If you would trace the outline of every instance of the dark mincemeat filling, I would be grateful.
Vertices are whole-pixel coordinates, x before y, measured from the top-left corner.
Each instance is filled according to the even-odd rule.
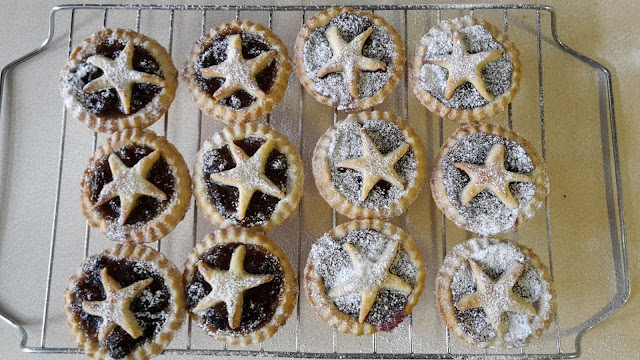
[[[102,76],[103,71],[88,62],[79,65],[74,73],[67,75],[74,80],[67,79],[67,82],[72,83],[78,100],[94,113],[100,116],[117,118],[129,116],[124,111],[117,91],[113,87],[100,90],[90,93],[84,92],[83,87],[90,82]],[[162,88],[154,83],[137,83],[133,85],[130,107],[130,114],[134,114],[146,106],[161,92]],[[134,46],[133,66],[134,70],[151,74],[164,78],[164,74],[155,58],[145,49],[138,45]],[[97,55],[102,55],[111,59],[117,58],[126,45],[126,41],[118,39],[111,39],[97,46]]]
[[[233,169],[236,165],[228,145],[219,148],[207,151],[203,157],[215,159],[212,163],[204,163],[203,172],[208,199],[225,218],[233,221],[238,225],[248,227],[262,224],[269,220],[281,199],[258,191],[254,193],[249,203],[244,220],[240,220],[236,217],[239,192],[236,187],[215,182],[211,178],[211,174]],[[286,156],[274,148],[267,159],[265,169],[265,176],[286,193],[288,162]],[[266,142],[263,138],[249,137],[242,140],[236,140],[235,143],[250,157]],[[281,163],[285,166],[275,166]]]
[[[100,301],[105,299],[101,278],[101,270],[106,267],[109,275],[123,288],[142,280],[153,278],[153,282],[146,287],[143,292],[149,291],[154,296],[139,296],[131,302],[130,309],[135,315],[138,323],[144,331],[140,337],[134,339],[118,325],[99,345],[107,349],[109,356],[115,359],[120,359],[125,357],[147,342],[162,329],[173,302],[162,275],[156,271],[152,271],[146,266],[137,266],[139,262],[135,260],[125,259],[115,259],[105,255],[99,255],[92,261],[92,265],[83,275],[75,286],[73,302],[71,308],[79,322],[81,328],[89,338],[97,341],[99,329],[102,323],[102,318],[88,314],[82,310],[82,301]]]
[[[133,225],[146,222],[154,218],[164,211],[167,206],[172,200],[175,194],[175,179],[172,169],[164,158],[160,156],[147,175],[147,180],[167,195],[167,199],[163,201],[149,196],[143,195],[139,197],[133,210],[127,219],[124,225]],[[110,168],[108,160],[108,156],[104,156],[97,164],[93,173],[91,188],[91,199],[92,203],[96,203],[99,197],[101,191],[105,185],[113,181],[113,175]],[[132,167],[144,157],[151,153],[155,150],[147,146],[139,145],[130,145],[114,150],[114,152],[123,162],[127,167]],[[108,202],[96,208],[96,211],[104,218],[110,221],[117,221],[120,214],[120,200],[118,196]]]
[[[209,47],[204,49],[198,60],[196,68],[196,83],[199,88],[212,95],[221,87],[225,80],[224,78],[203,78],[199,69],[219,64],[225,61],[228,41],[227,35],[240,34],[242,38],[242,57],[247,60],[254,58],[263,53],[271,50],[270,46],[263,40],[239,31],[240,30],[232,29],[225,34],[213,40]],[[275,81],[277,73],[277,61],[274,59],[256,74],[256,81],[260,89],[266,93],[268,93]],[[241,89],[236,91],[229,97],[219,100],[221,104],[236,110],[243,109],[250,106],[257,98]]]
[[[274,275],[274,279],[256,287],[245,291],[243,297],[242,317],[239,328],[230,329],[228,322],[228,313],[226,309],[226,304],[222,302],[204,312],[200,320],[202,325],[214,332],[241,336],[256,331],[269,322],[272,318],[278,306],[284,283],[283,273],[278,259],[259,246],[255,245],[245,245],[246,253],[243,264],[245,271],[251,274],[267,274]],[[242,244],[238,243],[230,243],[214,247],[199,259],[214,269],[225,270],[229,269],[231,257],[235,249]],[[211,287],[197,270],[186,286],[187,302],[187,307],[190,311],[211,291]]]

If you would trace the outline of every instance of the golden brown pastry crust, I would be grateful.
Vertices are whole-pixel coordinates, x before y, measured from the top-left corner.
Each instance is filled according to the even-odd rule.
[[[185,64],[182,78],[188,85],[188,89],[200,109],[209,116],[229,124],[240,124],[260,119],[268,114],[281,100],[285,94],[291,69],[291,62],[289,58],[287,48],[279,37],[269,29],[258,23],[254,23],[248,20],[241,21],[234,20],[211,30],[194,44]],[[228,35],[246,33],[258,34],[269,46],[273,50],[277,52],[275,59],[277,63],[277,70],[274,81],[265,98],[256,98],[252,104],[247,107],[236,110],[223,105],[210,94],[200,88],[197,84],[197,63],[202,52],[212,45],[218,37]]]
[[[387,83],[377,92],[373,96],[354,99],[352,107],[343,110],[356,112],[367,109],[380,103],[394,90],[404,73],[406,59],[404,42],[401,36],[395,28],[386,22],[383,17],[364,11],[347,7],[332,7],[324,11],[320,12],[305,22],[296,39],[294,54],[294,62],[296,74],[304,87],[317,101],[326,105],[335,106],[330,97],[318,93],[315,89],[315,83],[314,79],[310,78],[305,68],[303,52],[304,46],[312,32],[317,28],[327,25],[332,18],[344,13],[351,13],[370,18],[372,24],[383,27],[392,38],[395,45],[395,53],[393,57],[392,63],[388,66],[392,67],[392,74]]]
[[[213,233],[209,234],[190,251],[187,258],[183,275],[183,279],[186,289],[192,276],[198,271],[197,264],[206,253],[213,248],[220,245],[237,243],[258,246],[278,259],[283,275],[283,282],[279,302],[274,314],[270,321],[255,331],[242,336],[222,335],[215,334],[216,330],[211,324],[205,325],[211,336],[230,345],[240,345],[245,346],[256,343],[260,343],[272,337],[286,322],[296,305],[298,290],[297,277],[286,255],[273,241],[260,232],[245,228],[231,227],[217,230]],[[202,322],[203,318],[189,310],[190,318],[197,323]]]
[[[267,231],[280,224],[295,210],[302,196],[304,185],[304,173],[301,156],[293,143],[284,135],[266,125],[254,123],[248,123],[225,128],[205,141],[198,153],[193,176],[193,190],[197,206],[204,216],[217,226],[222,227],[236,226],[235,221],[224,217],[208,198],[206,184],[203,171],[203,156],[206,151],[219,148],[237,140],[241,140],[250,136],[262,138],[266,140],[271,139],[275,142],[274,148],[286,156],[288,163],[286,194],[278,203],[270,218],[261,225],[256,225],[252,229]]]
[[[365,335],[370,335],[379,331],[378,327],[365,322],[360,322],[357,316],[348,315],[339,310],[324,289],[324,281],[317,271],[310,256],[307,260],[304,274],[305,280],[304,285],[308,299],[318,316],[334,328],[343,333],[356,336]],[[411,237],[401,229],[389,223],[379,220],[368,219],[364,220],[356,220],[342,224],[332,229],[328,234],[333,239],[339,239],[345,237],[350,231],[365,229],[373,229],[399,242],[398,249],[402,249],[408,256],[417,269],[414,287],[408,299],[404,310],[406,314],[411,314],[412,309],[417,303],[424,289],[426,274],[420,251]]]
[[[438,116],[460,123],[479,122],[483,121],[506,109],[508,104],[512,101],[519,89],[521,76],[521,63],[519,57],[519,52],[512,41],[501,30],[482,19],[467,16],[459,18],[443,20],[423,36],[409,65],[409,77],[414,93],[423,105]],[[495,40],[502,45],[513,65],[510,81],[511,85],[508,91],[497,96],[487,104],[483,106],[469,109],[452,108],[444,104],[420,85],[420,70],[424,63],[424,58],[428,47],[433,37],[431,33],[435,31],[454,31],[473,25],[480,25],[490,32]]]
[[[484,348],[497,348],[514,346],[497,337],[485,342],[478,342],[468,335],[460,326],[456,316],[456,309],[452,299],[451,285],[454,275],[462,264],[466,261],[476,252],[489,246],[501,243],[510,243],[517,247],[529,261],[532,267],[536,269],[543,284],[541,291],[549,295],[552,300],[545,306],[540,306],[544,311],[537,314],[530,324],[533,332],[526,340],[526,344],[533,338],[539,338],[544,331],[548,329],[555,316],[556,310],[556,297],[553,280],[548,269],[541,260],[531,249],[518,243],[496,238],[474,238],[456,246],[447,254],[436,278],[435,285],[436,304],[440,314],[447,327],[456,335],[470,344]]]
[[[468,124],[457,129],[454,133],[443,145],[438,154],[436,165],[431,178],[431,189],[433,198],[436,204],[449,220],[459,227],[471,231],[475,231],[468,228],[468,220],[458,212],[452,204],[445,187],[443,179],[442,160],[451,148],[458,140],[475,133],[485,133],[505,138],[517,142],[523,147],[533,163],[534,169],[529,175],[533,180],[536,189],[532,199],[519,210],[520,213],[514,223],[513,228],[516,228],[529,219],[534,215],[536,210],[541,206],[549,191],[548,179],[543,159],[531,143],[513,131],[507,129],[493,124]],[[506,229],[500,232],[511,230]]]
[[[153,242],[169,234],[184,217],[189,206],[191,197],[191,179],[188,168],[182,156],[176,148],[163,137],[157,135],[150,130],[142,129],[127,129],[116,133],[106,140],[104,144],[97,149],[95,154],[90,160],[81,182],[81,203],[82,211],[91,226],[97,228],[113,240],[141,243]],[[95,202],[91,199],[93,176],[96,164],[112,154],[114,150],[128,145],[144,145],[161,151],[161,155],[166,161],[172,170],[175,181],[175,193],[172,200],[161,213],[141,226],[136,224],[132,225],[121,225],[115,220],[109,220],[100,215],[94,208]]]
[[[407,193],[388,207],[368,208],[349,201],[332,182],[331,169],[329,158],[329,153],[332,140],[337,131],[337,125],[330,127],[324,135],[319,139],[313,154],[312,169],[317,188],[324,199],[328,202],[331,207],[340,213],[352,219],[361,219],[372,218],[389,219],[402,214],[405,210],[415,199],[423,187],[426,177],[426,160],[425,149],[420,139],[408,122],[390,113],[377,111],[371,112],[362,112],[355,114],[350,114],[347,119],[355,120],[361,124],[371,120],[383,120],[397,125],[405,137],[405,141],[413,152],[417,163],[415,171],[416,175],[407,185]]]
[[[155,40],[132,30],[116,29],[104,29],[94,34],[73,50],[61,74],[61,89],[69,115],[95,131],[107,133],[111,133],[129,128],[146,128],[155,122],[166,113],[174,98],[178,83],[178,72],[173,63],[171,56],[165,48]],[[72,73],[76,72],[78,66],[86,62],[88,58],[96,54],[97,46],[110,39],[122,39],[144,48],[157,62],[163,74],[165,84],[152,101],[139,111],[120,117],[102,116],[91,112],[75,97],[73,89],[65,84],[65,77]]]
[[[146,246],[129,243],[117,244],[112,250],[106,250],[101,254],[117,259],[133,259],[152,264],[164,278],[166,286],[172,299],[171,303],[171,311],[160,332],[153,337],[149,342],[137,348],[123,359],[130,360],[144,360],[161,353],[167,347],[182,324],[185,317],[185,304],[182,279],[180,271],[162,254]],[[76,297],[73,290],[76,284],[83,276],[83,271],[81,267],[70,279],[64,293],[64,309],[67,319],[67,323],[71,329],[71,334],[78,348],[83,349],[86,355],[100,359],[112,359],[106,348],[100,346],[98,341],[87,336],[80,326],[80,320],[72,311],[70,307]],[[91,257],[84,261],[90,261]]]

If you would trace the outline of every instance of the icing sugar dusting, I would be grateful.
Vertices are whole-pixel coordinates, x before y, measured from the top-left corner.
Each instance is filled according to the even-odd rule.
[[[303,49],[304,66],[309,78],[315,82],[315,91],[322,95],[329,97],[338,110],[352,110],[355,106],[354,99],[350,93],[347,85],[344,81],[342,72],[331,73],[322,78],[316,75],[332,57],[332,50],[325,32],[328,27],[337,26],[344,41],[349,42],[369,28],[373,26],[373,31],[363,46],[362,55],[369,58],[380,60],[387,65],[385,70],[379,71],[362,71],[359,78],[358,87],[358,94],[360,98],[373,96],[388,82],[393,73],[392,65],[393,59],[397,55],[394,41],[391,35],[384,28],[373,24],[368,17],[357,14],[343,13],[330,20],[328,24],[323,27],[316,28],[310,35]]]
[[[493,234],[507,231],[512,229],[523,207],[533,199],[536,189],[534,182],[514,182],[509,185],[509,189],[518,202],[519,206],[512,209],[508,208],[502,201],[489,190],[485,189],[473,198],[466,206],[462,205],[459,199],[463,189],[470,180],[467,174],[455,167],[454,163],[466,163],[482,165],[492,147],[497,144],[505,144],[505,167],[507,171],[519,173],[528,173],[534,170],[533,162],[522,146],[517,142],[494,135],[485,133],[475,133],[458,140],[443,157],[440,163],[443,181],[447,195],[452,206],[468,221],[467,229],[482,235]]]
[[[551,295],[543,289],[549,286],[542,278],[538,270],[532,266],[530,258],[526,257],[519,248],[509,242],[501,242],[476,251],[469,257],[477,262],[488,276],[495,280],[512,266],[515,261],[525,264],[524,269],[513,289],[514,293],[533,305],[538,313],[548,313]],[[497,336],[482,308],[475,308],[464,311],[455,310],[457,319],[463,330],[476,341],[483,342],[489,341]],[[512,312],[507,312],[502,315],[502,323],[507,324],[504,339],[505,343],[512,346],[524,346],[528,337],[533,334],[532,321],[524,314]],[[454,306],[462,297],[476,292],[476,280],[468,262],[464,261],[454,274],[450,288]]]
[[[456,90],[451,98],[447,100],[444,95],[448,76],[448,69],[434,64],[423,64],[420,70],[419,80],[421,87],[430,93],[448,107],[462,109],[470,109],[480,107],[489,103],[475,88],[471,83],[467,82],[462,85]],[[496,96],[506,93],[511,85],[511,76],[513,65],[507,53],[503,52],[502,57],[487,64],[482,71],[482,78],[488,92]],[[492,37],[491,33],[480,25],[474,25],[458,30],[467,50],[471,54],[495,49],[504,50],[503,46]],[[430,30],[427,36],[432,36],[432,41],[428,44],[424,59],[435,60],[452,52],[452,31],[435,28]]]
[[[330,144],[328,154],[331,171],[332,182],[341,194],[354,204],[368,208],[388,208],[409,192],[382,181],[373,187],[364,202],[360,200],[360,196],[362,188],[362,176],[358,171],[345,168],[337,168],[336,164],[344,160],[362,157],[362,142],[360,132],[363,128],[382,154],[386,154],[396,149],[405,143],[405,136],[398,126],[385,120],[373,119],[362,124],[352,119],[345,119],[337,124],[337,129]],[[417,161],[411,148],[395,165],[394,169],[405,184],[405,189],[412,187],[417,173]]]
[[[325,291],[329,291],[350,279],[355,273],[351,259],[342,244],[349,243],[369,259],[376,260],[381,255],[389,242],[395,240],[373,229],[362,229],[349,232],[344,238],[336,239],[327,234],[318,239],[313,245],[309,256],[314,265],[315,269],[323,280]],[[406,315],[404,309],[409,295],[398,291],[385,289],[379,292],[375,302],[365,321],[384,330],[390,330],[399,324]],[[398,245],[398,250],[389,269],[390,273],[398,276],[412,287],[416,285],[417,270],[416,266],[402,248]],[[360,311],[361,295],[356,293],[351,293],[344,296],[333,298],[334,303],[339,310],[357,319]],[[325,295],[317,294],[318,298]]]

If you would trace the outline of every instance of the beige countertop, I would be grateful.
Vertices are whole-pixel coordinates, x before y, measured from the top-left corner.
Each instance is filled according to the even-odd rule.
[[[543,2],[555,7],[558,17],[558,34],[562,41],[579,52],[605,65],[612,73],[625,210],[627,233],[627,242],[632,291],[630,299],[622,309],[609,318],[586,333],[582,341],[584,359],[640,359],[640,301],[635,290],[640,287],[640,203],[636,199],[640,194],[640,162],[637,155],[640,130],[638,91],[640,80],[640,28],[637,23],[640,7],[633,0],[617,1],[585,1],[572,0]],[[23,305],[32,310],[34,314],[41,314],[42,274],[34,277],[33,273],[43,270],[43,263],[31,272],[30,251],[48,253],[51,202],[47,196],[43,206],[46,211],[37,207],[34,212],[45,211],[47,218],[43,221],[25,209],[23,201],[37,201],[40,189],[49,187],[34,180],[33,191],[26,190],[27,198],[14,199],[12,194],[5,194],[1,212],[0,228],[1,236],[12,236],[11,241],[0,236],[0,308],[18,316],[33,332],[33,337],[39,337],[39,315],[32,315],[16,308]],[[571,63],[564,63],[565,58],[559,57],[557,67],[548,61],[556,61],[554,57],[549,57],[545,66],[546,76],[545,88],[551,88],[545,94],[550,119],[548,131],[567,133],[567,141],[575,152],[565,154],[563,146],[553,146],[553,157],[556,164],[574,156],[590,156],[588,141],[601,141],[599,128],[595,138],[582,140],[580,127],[599,126],[588,121],[590,108],[582,108],[584,99],[576,100],[583,93],[573,88],[571,80],[565,85],[558,79],[568,75],[577,79],[594,73],[586,66],[581,73],[573,69]],[[57,116],[49,122],[36,117],[51,113],[40,109],[34,109],[34,119],[25,119],[24,123],[8,125],[6,121],[0,124],[0,147],[5,155],[0,160],[0,187],[23,189],[15,182],[24,182],[24,176],[33,176],[36,180],[40,174],[23,169],[14,162],[22,156],[30,159],[33,165],[49,169],[38,156],[29,157],[33,150],[39,147],[57,152],[60,110],[52,111]],[[59,2],[55,0],[36,0],[27,2],[5,2],[0,13],[0,67],[38,46],[46,36],[48,14],[51,7]],[[567,209],[575,209],[569,214],[552,214],[553,219],[560,218],[575,225],[575,229],[565,232],[576,248],[587,253],[591,251],[600,251],[598,247],[606,245],[591,242],[602,232],[607,243],[608,230],[599,228],[590,229],[590,223],[603,222],[598,209],[589,208],[589,197],[597,197],[602,190],[598,188],[581,187],[579,193],[563,186],[554,186],[554,174],[549,170],[552,181],[552,190],[557,197],[562,190],[576,204],[585,204],[584,208],[567,205]],[[45,57],[25,65],[15,77],[10,76],[6,91],[27,91],[35,94],[58,109],[62,106],[55,84],[43,83],[41,87],[24,87],[19,82],[25,75],[50,65],[56,70],[42,75],[55,77],[64,60],[57,55],[49,59]],[[569,288],[564,294],[580,293],[580,288],[592,286],[581,274],[592,276],[591,281],[596,282],[602,279],[592,273],[592,269],[607,265],[575,262],[568,256],[565,264],[553,263],[563,284]],[[0,322],[0,359],[32,360],[52,358],[61,359],[78,359],[82,356],[47,356],[21,353],[18,348],[19,338],[11,328]],[[64,282],[62,274],[59,281],[56,277],[52,290],[52,319],[62,324],[58,303]],[[574,313],[581,314],[581,305],[586,309],[596,309],[603,304],[582,303],[580,299],[566,299],[560,299],[563,304],[571,303],[577,310],[561,309],[561,320]],[[172,108],[193,115],[195,111],[185,90],[181,89],[185,94],[179,95]],[[70,228],[72,223],[83,220],[81,216],[68,219],[63,215],[60,227],[65,234],[84,234],[84,227]],[[174,39],[174,60],[181,66],[183,56],[175,54],[180,51],[185,52],[193,39]],[[312,129],[305,136],[316,136],[304,144],[303,158],[308,159],[315,140],[324,130],[328,124],[324,128]],[[602,171],[594,173],[581,172],[578,164],[566,175],[587,181],[602,175]],[[76,158],[71,153],[69,161],[76,159],[80,167],[70,172],[69,180],[75,184],[78,180],[77,172],[81,169],[87,156],[85,151]],[[68,340],[66,326],[52,326],[50,337]],[[3,104],[3,112],[31,106],[27,100],[18,100],[17,103]],[[37,140],[32,146],[19,143],[24,131],[33,131]],[[524,87],[520,96],[523,100],[528,92],[537,90],[537,75],[534,64],[530,69],[533,83],[530,91]],[[530,13],[519,18],[511,17],[515,24],[522,24],[521,31],[526,32],[531,20]],[[43,228],[41,240],[30,243],[31,235],[19,233],[23,227],[38,232]],[[56,249],[58,259],[77,254],[77,249],[67,251],[62,247]],[[74,123],[68,127],[72,138],[86,130]],[[600,299],[609,299],[615,289],[604,286],[602,294],[594,297]],[[307,190],[310,197],[316,196],[311,175],[307,173]],[[414,97],[410,93],[410,119],[415,111],[421,111]],[[544,224],[544,211],[535,217],[530,228]],[[74,209],[76,192],[71,191],[72,201],[61,203],[61,207]],[[427,131],[430,125],[424,125],[424,120],[409,119],[415,126]],[[537,251],[546,250],[546,238],[532,244]],[[66,41],[66,36],[63,31],[54,38],[55,47]],[[183,260],[167,246],[168,255],[179,265]],[[428,190],[423,192],[419,201],[429,204],[431,200]],[[91,19],[79,18],[81,22],[78,26],[91,28]],[[290,40],[296,35],[298,23],[292,25],[292,33],[284,35]],[[294,1],[265,1],[270,4],[298,4]],[[91,252],[96,252],[108,244],[103,243],[91,246]],[[556,229],[554,247],[560,240],[556,238],[565,234]],[[151,29],[150,19],[143,19],[143,33],[148,25]],[[313,209],[313,200],[305,203],[305,211]],[[6,228],[16,220],[20,225],[18,229]],[[186,233],[191,231],[186,225],[175,231]],[[181,143],[180,137],[176,132],[170,140]],[[118,19],[110,18],[110,27],[120,23]],[[184,23],[199,31],[200,22],[191,24]],[[437,264],[427,268],[429,274],[434,274]],[[604,276],[604,283],[611,285],[612,277]],[[49,141],[46,137],[52,130],[54,140]],[[538,116],[537,109],[533,106],[533,120]],[[23,174],[21,179],[11,178],[17,173]],[[437,135],[429,139],[422,138],[426,142],[437,139]],[[281,105],[281,112],[287,111],[287,105]],[[451,125],[445,125],[445,131],[451,132]],[[426,292],[429,298],[420,301],[432,301],[433,297]],[[189,159],[194,155],[190,152],[184,156]],[[356,3],[378,3],[364,0]],[[68,176],[63,173],[62,182],[66,181]],[[58,240],[64,245],[66,239],[62,237]],[[314,229],[310,229],[311,236],[318,232]],[[238,2],[252,4],[256,0]],[[385,109],[394,109],[392,105],[385,105]],[[16,273],[16,269],[24,269],[24,273]],[[56,184],[53,175],[48,181]],[[29,344],[34,345],[37,339],[31,339]],[[576,158],[575,163],[580,164],[582,158]],[[185,251],[190,245],[174,252]],[[78,258],[73,256],[73,263],[78,263]],[[420,233],[420,228],[416,227],[413,232]],[[525,102],[517,97],[513,106],[519,101]],[[11,209],[19,209],[19,213],[13,213]],[[209,26],[217,25],[210,19]],[[521,129],[526,133],[536,130]],[[556,169],[556,174],[561,173],[563,169]],[[291,104],[295,104],[296,99],[290,99]],[[21,296],[25,298],[21,301],[15,301]],[[564,142],[555,138],[554,143]],[[324,1],[312,1],[314,5]],[[593,102],[597,104],[598,98],[594,97]],[[187,359],[183,355],[176,359]],[[536,64],[534,56],[530,61]],[[282,123],[282,127],[292,126]],[[110,1],[117,4],[123,1]],[[8,205],[16,203],[15,208]],[[289,83],[297,85],[297,81]],[[563,257],[561,250],[559,258]]]

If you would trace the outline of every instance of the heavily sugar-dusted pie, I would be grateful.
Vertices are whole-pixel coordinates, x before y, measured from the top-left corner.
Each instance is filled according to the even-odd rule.
[[[365,334],[370,335],[380,330],[391,331],[409,315],[422,293],[426,276],[421,255],[412,238],[402,230],[388,223],[378,220],[356,220],[338,226],[317,240],[312,246],[305,269],[305,287],[308,298],[318,315],[330,325],[341,332],[358,336]]]
[[[407,122],[389,113],[376,111],[352,114],[332,127],[319,139],[314,152],[312,163],[315,180],[320,193],[333,209],[353,219],[372,218],[388,219],[400,215],[415,199],[422,188],[426,175],[426,160],[424,146],[417,135]]]
[[[547,268],[531,249],[513,242],[492,238],[475,238],[456,246],[448,253],[436,279],[436,300],[439,311],[448,328],[455,334],[471,344],[485,348],[514,347],[524,346],[533,338],[538,338],[550,325],[555,315],[555,295],[553,281]]]
[[[519,89],[521,75],[519,53],[515,46],[504,33],[484,20],[467,16],[459,18],[445,20],[429,30],[422,39],[410,64],[410,79],[414,92],[423,105],[439,116],[462,123],[482,121],[506,109]]]
[[[512,230],[533,216],[535,212],[549,192],[549,185],[543,159],[532,144],[513,131],[491,124],[477,124],[460,127],[446,142],[441,148],[431,181],[432,194],[436,204],[447,217],[461,228],[483,235],[495,234]]]
[[[238,124],[259,119],[267,114],[280,102],[286,91],[289,76],[291,72],[291,66],[286,47],[275,33],[260,24],[255,24],[247,20],[241,22],[236,20],[213,29],[195,43],[185,65],[183,77],[196,103],[204,113],[221,121],[231,124]]]
[[[165,114],[174,98],[178,82],[178,73],[167,50],[155,40],[131,30],[115,29],[105,29],[94,34],[73,51],[61,75],[61,87],[67,110],[71,116],[96,131],[110,133],[128,128],[143,128],[152,124]]]
[[[179,270],[160,253],[148,247],[129,243],[117,245],[112,249],[86,259],[75,274],[70,279],[64,294],[64,308],[73,338],[78,348],[83,349],[88,356],[100,359],[147,359],[162,352],[166,348],[181,325],[185,316],[185,307],[182,280]]]
[[[297,75],[305,89],[321,103],[335,107],[339,110],[352,111],[364,110],[382,102],[395,88],[403,74],[406,59],[403,41],[399,33],[380,16],[350,8],[338,8],[332,7],[315,15],[306,22],[300,31],[296,40],[294,61]]]
[[[279,247],[262,233],[249,229],[232,227],[218,230],[210,234],[191,251],[185,265],[184,278],[187,308],[192,319],[197,323],[211,336],[232,345],[245,345],[262,342],[275,334],[285,323],[295,307],[298,292],[296,276],[287,257]]]
[[[198,207],[213,224],[220,227],[237,226],[249,227],[266,231],[283,222],[297,206],[302,196],[304,175],[301,157],[293,143],[285,136],[263,124],[249,123],[226,128],[210,137],[203,145],[198,153],[193,175],[194,193]]]
[[[128,129],[114,134],[99,148],[90,160],[81,182],[81,203],[83,212],[92,227],[97,227],[112,240],[140,242],[153,242],[167,235],[184,217],[191,198],[191,180],[187,166],[182,156],[175,147],[164,138],[149,130],[139,129]]]

